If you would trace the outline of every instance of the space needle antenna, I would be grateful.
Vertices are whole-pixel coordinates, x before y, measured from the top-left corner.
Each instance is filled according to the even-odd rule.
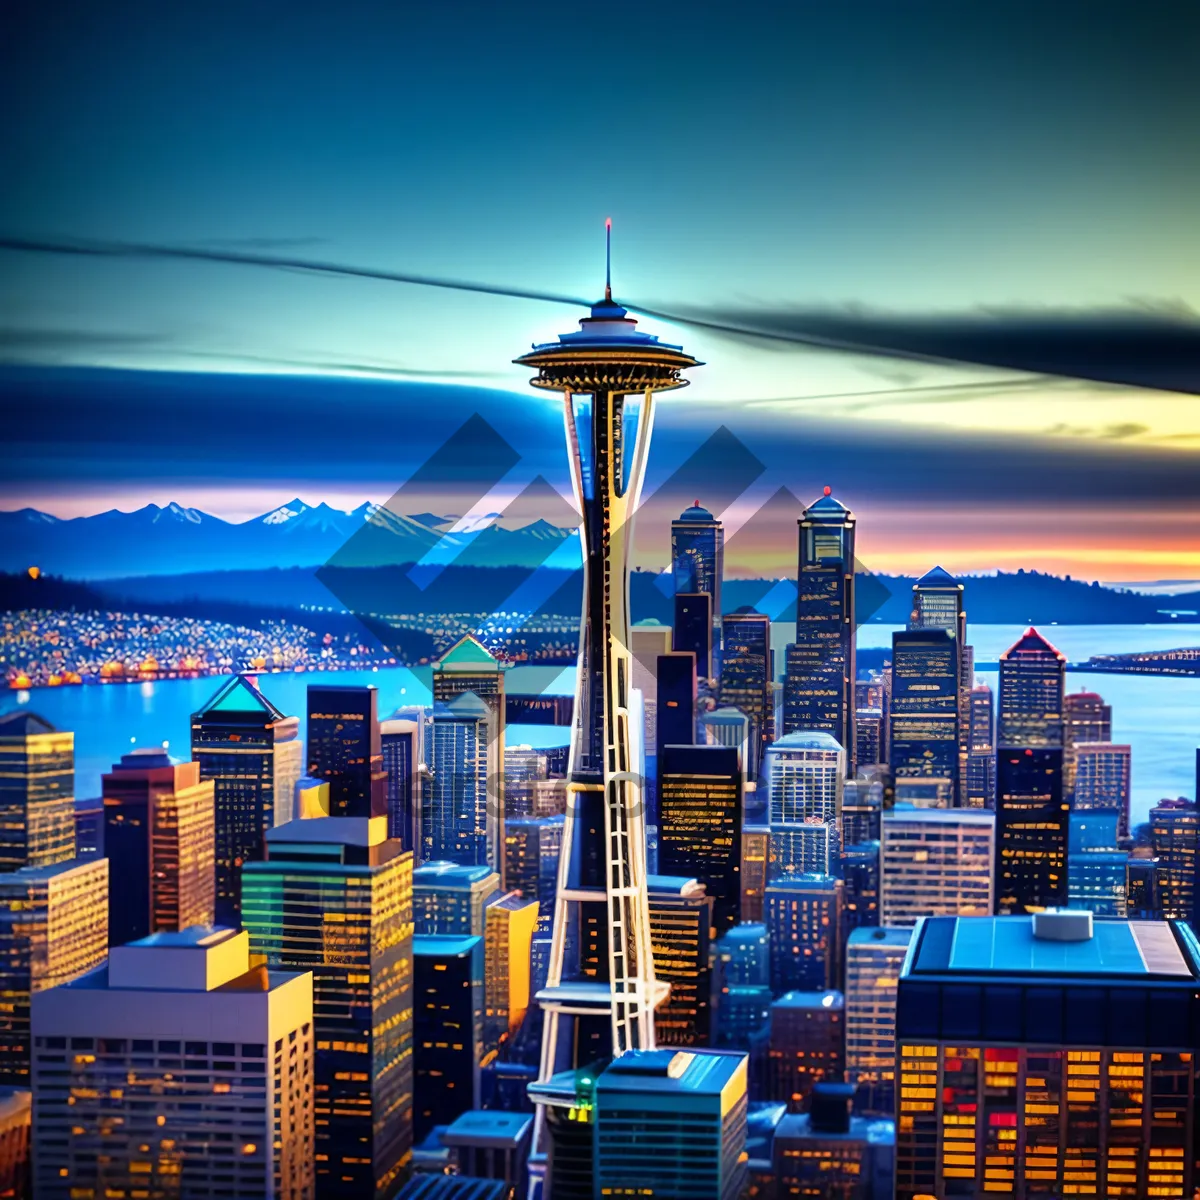
[[[611,236],[612,222],[611,218],[606,218],[606,273],[605,300],[611,302],[612,298],[611,279]]]

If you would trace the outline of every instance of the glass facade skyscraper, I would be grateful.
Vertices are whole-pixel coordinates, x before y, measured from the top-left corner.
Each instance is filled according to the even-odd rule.
[[[395,717],[380,723],[382,764],[387,776],[386,795],[389,837],[399,840],[404,850],[415,850],[422,795],[422,768],[425,762],[424,743],[427,723],[424,710],[417,709],[409,716]]]
[[[713,656],[711,671],[699,671],[702,677],[719,677],[721,668],[722,628],[722,593],[724,537],[723,524],[697,502],[686,510],[671,524],[673,584],[676,597],[682,593],[700,593],[709,595],[709,623],[711,631],[708,640]],[[675,649],[692,648],[675,645]]]
[[[713,599],[706,593],[686,593],[676,592],[674,599],[674,616],[672,628],[672,651],[677,652],[689,652],[695,655],[698,678],[707,681],[715,678],[715,665],[711,608]]]
[[[25,866],[47,866],[73,858],[75,851],[74,773],[74,734],[56,730],[51,724],[35,714],[20,710],[0,715],[0,871],[12,871]]]
[[[383,764],[378,715],[378,692],[374,686],[309,685],[307,696],[307,776],[329,782],[329,816],[366,818],[387,815],[387,779]]]
[[[969,720],[966,807],[993,809],[995,805],[996,753],[994,738],[994,709],[992,689],[986,684],[979,684],[971,688],[969,699]]]
[[[959,793],[960,646],[955,635],[938,626],[893,633],[890,747],[890,761],[897,801],[914,803],[926,807],[953,808]]]
[[[1078,812],[1109,810],[1118,814],[1118,835],[1123,838],[1130,835],[1131,769],[1131,745],[1108,742],[1076,741],[1071,748],[1074,760],[1074,782],[1070,797],[1071,809]]]
[[[843,993],[836,990],[814,990],[810,991],[788,991],[772,1003],[770,1013],[770,1038],[768,1056],[766,1093],[769,1100],[786,1103],[791,1112],[802,1112],[806,1107],[814,1085],[818,1082],[841,1079],[845,1065],[845,1010]]]
[[[722,707],[732,707],[745,715],[749,724],[748,750],[745,768],[748,780],[757,780],[765,748],[775,739],[773,659],[769,618],[746,605],[721,618],[723,643],[719,700]]]
[[[489,747],[491,716],[486,703],[472,692],[462,692],[445,704],[436,703],[427,751],[430,776],[421,825],[425,861],[450,861],[473,866],[489,865],[499,873],[501,866],[494,857],[496,846],[492,830],[498,816],[489,801],[488,769],[491,758]]]
[[[898,980],[910,944],[911,930],[907,928],[877,927],[851,931],[847,941],[845,998],[846,1078],[857,1090],[855,1110],[866,1115],[891,1118],[895,1112],[895,1015]]]
[[[705,1046],[711,1044],[713,1032],[713,981],[710,949],[713,924],[713,902],[702,882],[692,878],[652,874],[648,876],[648,904],[656,978],[670,985],[668,997],[655,1011],[655,1032],[657,1043],[664,1046]]]
[[[1077,757],[1076,747],[1081,743],[1107,743],[1112,741],[1112,709],[1098,693],[1082,690],[1078,692],[1064,694],[1064,723],[1063,734],[1064,756],[1064,793],[1069,799],[1073,798]]]
[[[1053,747],[1061,749],[1063,745],[1063,718],[1065,702],[1065,657],[1031,626],[999,659],[999,706],[997,718],[996,743],[1000,748]]]
[[[242,914],[253,954],[262,955],[269,967],[313,972],[317,1197],[363,1194],[386,1200],[398,1191],[411,1160],[413,1140],[413,966],[412,855],[387,836],[387,817],[332,817],[295,820],[268,832],[265,860],[243,866]]]
[[[855,743],[855,663],[854,554],[855,520],[852,513],[832,496],[828,487],[823,495],[807,508],[799,519],[799,550],[796,642],[787,647],[784,695],[783,734],[801,731],[827,731],[853,758]],[[847,763],[847,774],[854,775],[854,761]]]
[[[212,781],[214,790],[215,919],[223,925],[240,925],[240,864],[262,858],[265,831],[302,814],[293,812],[293,796],[304,767],[298,717],[284,715],[262,694],[253,678],[242,675],[229,679],[191,719],[191,757],[199,765],[200,781]]]

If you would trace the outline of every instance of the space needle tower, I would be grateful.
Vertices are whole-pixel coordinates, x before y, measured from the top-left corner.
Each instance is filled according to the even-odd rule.
[[[657,392],[687,386],[681,371],[701,364],[681,349],[643,331],[611,297],[611,222],[606,222],[606,292],[574,331],[534,348],[514,361],[537,371],[530,385],[562,394],[567,448],[576,502],[581,514],[584,592],[567,800],[547,987],[538,993],[545,1019],[539,1080],[529,1091],[539,1106],[538,1151],[551,1153],[552,1196],[565,1196],[573,1132],[587,1126],[581,1090],[608,1061],[629,1051],[654,1049],[654,1009],[668,991],[654,976],[647,898],[642,781],[631,753],[629,560],[633,542],[633,523],[644,478]]]

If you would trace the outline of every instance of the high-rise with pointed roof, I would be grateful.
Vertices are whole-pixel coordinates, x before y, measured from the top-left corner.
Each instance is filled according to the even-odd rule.
[[[426,807],[422,814],[422,857],[426,862],[443,860],[467,866],[488,865],[500,873],[504,855],[498,855],[493,830],[496,815],[489,801],[487,773],[490,759],[490,711],[484,700],[469,690],[455,696],[447,703],[435,702],[428,752],[429,775]]]
[[[490,820],[487,834],[489,841],[488,859],[501,874],[502,884],[504,873],[504,822],[506,810],[504,780],[505,750],[505,667],[474,637],[466,635],[433,664],[433,701],[446,704],[465,692],[471,692],[486,705],[488,712],[488,735],[483,777]]]
[[[1001,656],[997,731],[996,868],[995,904],[997,913],[1026,913],[1068,903],[1067,847],[1069,806],[1063,792],[1063,706],[1066,657],[1031,627]]]
[[[59,730],[38,715],[20,710],[0,716],[0,871],[12,871],[27,866],[48,866],[71,859],[75,853],[74,773],[74,733]]]
[[[799,553],[796,612],[796,641],[787,647],[783,724],[783,734],[804,730],[828,732],[848,752],[847,775],[855,774],[855,650],[854,567],[855,519],[851,511],[832,496],[830,487],[799,518]]]
[[[723,524],[697,500],[671,524],[673,581],[676,595],[701,593],[708,594],[711,602],[711,650],[713,661],[701,674],[717,678],[720,673],[723,622],[721,609],[722,595],[724,536]],[[675,649],[686,649],[690,647],[676,645]]]
[[[192,759],[198,764],[200,781],[214,783],[214,823],[216,876],[215,917],[218,924],[240,926],[240,864],[262,858],[264,834],[275,825],[291,820],[295,786],[303,772],[303,752],[297,716],[286,716],[264,696],[253,677],[241,675],[229,679],[191,719]]]
[[[547,1150],[550,1191],[561,1200],[573,1194],[572,1173],[583,1156],[590,1162],[591,1106],[580,1107],[576,1068],[654,1046],[653,1013],[663,991],[655,980],[646,885],[646,847],[642,788],[634,755],[628,559],[649,446],[656,392],[683,387],[682,371],[698,364],[692,356],[641,331],[605,286],[605,296],[580,323],[580,329],[535,347],[516,361],[537,371],[532,386],[562,395],[568,455],[576,503],[582,515],[584,597],[566,815],[548,983],[538,996],[546,1020],[540,1076],[530,1093],[539,1104],[538,1137],[531,1168],[536,1174]],[[581,959],[584,938],[569,939],[569,929],[587,925],[603,935],[592,962]],[[591,1174],[577,1181],[591,1195]]]

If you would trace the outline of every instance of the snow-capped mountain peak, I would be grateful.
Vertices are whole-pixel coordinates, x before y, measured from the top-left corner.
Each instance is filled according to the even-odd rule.
[[[307,511],[308,507],[304,502],[296,498],[272,511],[261,518],[262,525],[279,525],[291,520]]]

